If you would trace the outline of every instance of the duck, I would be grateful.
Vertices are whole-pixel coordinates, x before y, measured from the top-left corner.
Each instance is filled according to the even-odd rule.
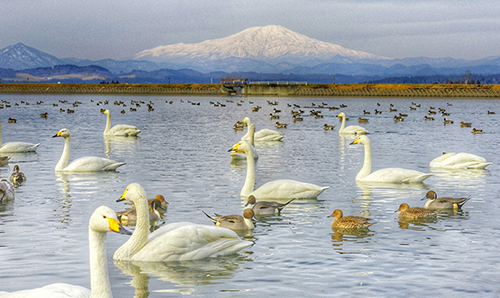
[[[57,297],[61,298],[86,297],[112,297],[112,293],[108,273],[106,251],[106,240],[107,232],[115,232],[130,235],[130,232],[124,229],[119,223],[115,212],[110,208],[106,206],[99,206],[93,213],[89,220],[89,247],[90,277],[90,289],[81,286],[64,283],[56,283],[33,289],[8,293],[0,292],[0,296],[5,297]]]
[[[436,191],[431,190],[426,193],[426,196],[422,200],[429,199],[425,204],[424,208],[429,209],[450,209],[457,210],[461,209],[466,202],[470,200],[470,197],[457,198],[443,197],[438,198]]]
[[[482,134],[483,132],[483,130],[478,130],[480,129],[473,128],[472,131],[473,134]]]
[[[73,161],[68,165],[68,163],[70,152],[70,133],[68,129],[64,128],[57,133],[53,138],[58,137],[63,137],[65,141],[63,152],[60,159],[56,165],[55,170],[57,172],[89,172],[112,171],[116,171],[117,168],[125,164],[126,163],[114,161],[110,159],[91,156],[87,156],[79,158]]]
[[[252,146],[254,146],[255,135],[254,133],[255,131],[255,125],[253,124],[249,124],[248,127],[247,133],[240,139],[243,140],[247,140]],[[233,160],[246,160],[246,155],[241,153],[232,152],[230,153],[232,161]],[[253,155],[254,159],[258,159],[258,154],[254,147],[253,148]]]
[[[285,123],[281,123],[277,121],[276,124],[276,128],[280,129],[287,128],[287,125],[289,125]]]
[[[239,215],[225,215],[225,216],[214,213],[214,217],[209,215],[203,211],[203,212],[209,219],[213,221],[216,226],[229,229],[238,231],[245,230],[252,230],[256,227],[252,221],[253,216],[254,218],[254,210],[248,208],[243,211],[243,216]]]
[[[13,172],[10,177],[10,181],[15,185],[13,186],[19,185],[26,181],[26,177],[24,173],[19,171],[21,170],[17,164],[15,166],[14,164]]]
[[[367,134],[368,132],[367,130],[360,126],[354,125],[345,127],[346,116],[345,113],[342,112],[337,115],[341,120],[342,121],[341,126],[339,130],[339,134],[356,134],[354,135],[363,134]]]
[[[148,199],[149,211],[149,218],[152,223],[157,221],[163,217],[163,215],[167,209],[160,200],[156,199],[152,199],[150,202]],[[137,221],[137,211],[135,207],[126,210],[117,212],[116,213],[120,221],[123,224],[131,225]]]
[[[461,127],[471,127],[471,124],[473,123],[469,123],[461,121]]]
[[[8,164],[8,162],[10,159],[10,157],[8,156],[0,156],[0,166],[4,166]]]
[[[13,200],[15,197],[15,188],[14,184],[10,181],[5,179],[1,179],[0,182],[0,202],[11,200]]]
[[[135,126],[123,124],[118,124],[112,127],[111,126],[111,113],[109,109],[105,109],[102,113],[106,115],[107,115],[107,119],[105,128],[103,132],[104,137],[105,136],[123,136],[127,137],[132,136],[136,136],[142,131]]]
[[[277,180],[265,183],[265,184],[254,190],[255,180],[255,161],[253,158],[252,146],[248,142],[243,140],[233,146],[230,151],[245,153],[247,158],[247,171],[244,185],[241,190],[240,195],[245,198],[248,198],[251,194],[260,200],[264,200],[268,199],[279,200],[296,198],[297,199],[312,199],[316,198],[325,190],[330,187],[323,187],[309,183],[306,183],[293,180]]]
[[[411,219],[409,220],[422,219],[431,218],[436,216],[436,214],[434,211],[419,207],[411,207],[406,203],[402,203],[396,211],[396,212],[399,211],[398,217],[401,219]]]
[[[483,169],[492,163],[487,162],[486,159],[477,155],[469,153],[458,153],[446,152],[440,156],[432,160],[429,165],[431,168],[454,169]]]
[[[363,166],[356,176],[355,180],[361,182],[390,183],[420,183],[432,175],[413,170],[411,170],[400,168],[386,168],[371,172],[371,165],[372,161],[371,154],[371,144],[369,139],[366,135],[362,135],[353,141],[351,144],[362,144],[364,147],[365,153]]]
[[[368,118],[364,118],[358,117],[358,122],[361,123],[365,123],[369,121]]]
[[[324,125],[324,129],[327,130],[332,130],[336,127],[333,125],[329,125],[325,123]]]
[[[276,131],[268,129],[261,129],[261,130],[254,132],[254,142],[270,142],[281,141],[284,137],[285,136]],[[248,128],[252,123],[249,117],[245,117],[241,122],[246,124]],[[249,137],[245,138],[248,142]]]
[[[444,118],[443,120],[444,124],[452,124],[455,123],[451,120]]]
[[[281,203],[269,201],[261,201],[257,202],[255,196],[251,195],[250,195],[246,204],[245,207],[251,205],[250,207],[253,211],[255,215],[269,215],[280,214],[283,208],[296,199],[294,198],[285,203]]]
[[[137,221],[135,230],[129,240],[116,250],[113,256],[115,260],[147,261],[160,262],[194,260],[236,253],[241,250],[252,245],[252,242],[243,240],[232,230],[215,226],[209,226],[186,222],[171,223],[163,226],[149,234],[149,216],[146,193],[143,187],[137,183],[130,183],[118,201],[127,200],[133,202],[137,210]]]
[[[35,143],[37,144],[32,143],[22,142],[12,142],[2,143],[1,132],[1,121],[0,123],[0,153],[24,153],[35,152],[38,147],[41,143]]]
[[[358,216],[343,216],[343,212],[339,209],[335,209],[329,217],[333,217],[335,218],[331,224],[331,228],[352,229],[363,229],[367,228],[376,222],[369,222],[370,219],[364,217]]]

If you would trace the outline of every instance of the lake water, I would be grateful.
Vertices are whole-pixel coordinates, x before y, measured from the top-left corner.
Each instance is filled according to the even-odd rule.
[[[29,180],[17,189],[15,200],[0,205],[0,291],[13,291],[38,287],[55,282],[63,282],[89,287],[88,241],[87,237],[88,219],[97,206],[106,205],[117,211],[125,209],[125,204],[115,202],[130,182],[142,184],[150,197],[162,193],[170,204],[165,222],[189,221],[209,225],[213,223],[202,213],[241,214],[245,202],[238,196],[246,175],[246,163],[232,163],[228,151],[245,132],[233,130],[233,123],[249,116],[258,129],[275,127],[269,115],[274,108],[282,110],[280,121],[290,124],[280,131],[286,136],[281,143],[256,147],[260,156],[257,163],[257,186],[274,179],[288,178],[330,187],[315,200],[293,202],[278,216],[259,218],[254,231],[240,234],[255,244],[234,256],[189,262],[149,264],[141,268],[112,262],[112,254],[129,236],[108,233],[107,250],[111,284],[115,297],[173,297],[185,296],[208,297],[277,297],[338,296],[393,297],[412,296],[450,297],[457,296],[478,297],[499,296],[500,230],[500,177],[498,152],[500,105],[498,100],[474,99],[329,98],[196,97],[61,95],[14,95],[2,94],[0,100],[9,101],[12,107],[0,110],[3,142],[14,141],[41,142],[36,154],[13,154],[8,166],[0,167],[0,176],[7,179],[17,163]],[[361,125],[370,131],[374,170],[386,167],[402,167],[430,173],[429,161],[445,152],[468,152],[482,156],[493,163],[484,170],[435,172],[423,185],[409,186],[359,185],[353,180],[362,165],[364,154],[363,145],[349,145],[353,138],[339,138],[338,110],[321,109],[324,119],[316,119],[308,113],[322,103],[332,106],[348,105],[341,110],[350,118],[348,125],[358,124],[357,117],[368,117],[370,122]],[[395,210],[405,201],[411,206],[423,206],[421,199],[430,188],[441,196],[472,197],[460,213],[440,214],[434,222],[418,224],[400,223]],[[87,175],[56,175],[54,168],[62,152],[64,139],[51,137],[63,128],[68,128],[72,136],[70,160],[87,155],[107,157],[127,163],[118,172]],[[342,209],[345,215],[361,215],[377,221],[366,234],[343,235],[332,232],[330,215],[334,209]],[[106,120],[100,108],[110,108],[113,125],[123,123],[134,125],[142,129],[139,138],[104,140],[102,134]],[[445,126],[439,113],[434,121],[423,121],[430,106],[446,109],[454,123]],[[305,112],[304,121],[293,123],[288,104],[298,104]],[[395,122],[389,110],[389,104],[409,115],[403,122]],[[154,102],[154,111],[149,111],[144,103],[134,112],[129,111],[132,101]],[[469,122],[486,133],[480,135],[471,133],[471,128],[460,128],[460,121]],[[338,125],[333,132],[323,130],[324,123]],[[73,114],[61,113],[60,108],[76,110]],[[123,101],[128,107],[113,105],[114,101]],[[409,111],[413,101],[422,107]],[[223,103],[226,107],[215,107],[210,101]],[[263,107],[257,112],[250,112],[255,105]],[[267,100],[280,102],[275,106],[268,105]],[[17,119],[17,123],[7,123],[8,117]],[[363,116],[363,110],[371,111],[371,115]],[[76,101],[82,102],[78,107],[71,106]],[[384,111],[379,115],[374,114],[375,109]],[[48,119],[39,117],[47,111]],[[498,112],[489,116],[488,110]]]

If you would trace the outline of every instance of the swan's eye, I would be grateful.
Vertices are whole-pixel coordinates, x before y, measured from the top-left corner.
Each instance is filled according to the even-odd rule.
[[[104,214],[103,217],[104,218],[106,219],[107,218]]]

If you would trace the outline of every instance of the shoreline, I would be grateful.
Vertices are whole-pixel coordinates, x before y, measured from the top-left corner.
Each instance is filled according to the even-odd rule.
[[[447,97],[464,98],[468,97],[479,98],[500,98],[500,85],[471,85],[449,84],[314,84],[308,85],[304,84],[289,94],[251,94],[251,96],[276,96],[285,97],[289,96],[308,97]],[[0,94],[113,94],[146,95],[199,95],[222,96],[228,95],[227,89],[218,84],[56,84],[34,83],[0,83]]]

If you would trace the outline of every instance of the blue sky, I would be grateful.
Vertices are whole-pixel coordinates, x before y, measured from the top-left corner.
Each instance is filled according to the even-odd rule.
[[[75,57],[85,59],[126,59],[143,50],[158,46],[179,43],[194,43],[228,36],[253,26],[279,25],[316,39],[340,45],[347,48],[393,58],[416,57],[423,56],[436,58],[443,57],[478,59],[490,56],[500,56],[500,3],[496,0],[332,0],[275,0],[271,1],[257,0],[236,1],[178,0],[35,0],[0,0],[0,49],[20,42],[59,57]]]

